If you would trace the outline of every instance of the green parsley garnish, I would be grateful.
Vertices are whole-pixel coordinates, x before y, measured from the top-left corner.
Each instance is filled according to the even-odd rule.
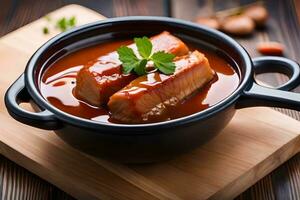
[[[175,57],[175,55],[161,51],[152,54],[152,49],[153,47],[151,42],[147,37],[144,37],[140,38],[134,38],[134,41],[137,47],[137,48],[140,58],[137,57],[132,49],[126,46],[122,46],[116,50],[118,51],[119,58],[122,63],[123,68],[123,72],[126,74],[130,73],[133,70],[136,74],[140,75],[144,75],[147,73],[146,66],[149,61],[153,61],[154,67],[164,74],[170,74],[174,73],[176,67],[173,61]]]

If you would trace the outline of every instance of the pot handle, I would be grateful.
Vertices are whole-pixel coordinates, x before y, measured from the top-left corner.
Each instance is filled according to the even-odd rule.
[[[237,104],[237,108],[241,108],[255,106],[265,106],[286,108],[300,111],[300,93],[288,92],[298,86],[300,82],[300,71],[299,64],[289,59],[281,57],[270,56],[266,56],[253,59],[254,69],[254,73],[259,74],[269,72],[278,72],[283,73],[289,76],[289,81],[277,87],[270,88],[268,87],[259,85],[252,76],[252,82],[249,86],[243,93],[240,99]]]
[[[44,110],[40,112],[31,112],[24,109],[18,105],[22,102],[28,102],[32,99],[31,98],[25,87],[24,74],[22,74],[12,85],[7,91],[5,95],[5,104],[10,115],[15,119],[25,124],[43,129],[48,130],[55,130],[61,128],[62,123],[50,112],[48,110]]]

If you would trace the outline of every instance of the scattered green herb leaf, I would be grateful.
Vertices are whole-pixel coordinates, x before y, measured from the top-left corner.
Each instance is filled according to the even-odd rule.
[[[59,19],[56,23],[56,27],[62,31],[66,31],[68,26],[67,21],[65,17],[63,17]]]
[[[76,18],[77,17],[73,16],[69,19],[69,27],[73,27],[76,26]]]
[[[48,27],[44,27],[43,30],[44,35],[45,34],[49,34],[49,30]]]
[[[136,74],[141,75],[143,75],[147,73],[146,68],[147,63],[151,60],[154,64],[154,67],[158,69],[160,71],[165,74],[170,74],[174,73],[175,69],[175,65],[173,61],[175,57],[175,55],[161,51],[156,53],[152,54],[152,49],[153,47],[151,42],[147,37],[144,37],[140,38],[134,38],[134,41],[136,44],[139,55],[142,58],[140,59],[137,57],[132,49],[126,46],[122,46],[116,50],[118,51],[119,58],[122,63],[123,68],[123,72],[126,74],[130,73],[133,70]]]
[[[77,17],[73,16],[69,18],[63,17],[57,20],[56,25],[56,27],[62,31],[66,31],[68,29],[72,28],[76,26],[76,18]]]
[[[55,28],[56,28],[63,32],[67,30],[76,26],[77,20],[76,22],[76,18],[77,17],[73,16],[69,18],[64,17],[60,18],[54,22]],[[49,29],[50,28],[43,28],[43,32],[44,34],[48,34],[50,32]],[[52,20],[49,15],[46,15],[45,18],[48,22],[52,22]]]

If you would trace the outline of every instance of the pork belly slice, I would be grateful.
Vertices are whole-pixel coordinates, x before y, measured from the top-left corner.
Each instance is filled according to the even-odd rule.
[[[213,79],[215,73],[210,67],[208,60],[203,54],[197,51],[195,51],[188,55],[183,57],[175,61],[176,69],[174,74],[169,76],[161,74],[157,72],[149,74],[139,77],[131,82],[127,86],[110,97],[108,104],[112,117],[118,121],[125,123],[145,123],[156,119],[160,119],[160,116],[164,114],[169,106],[174,106],[197,90],[201,88]]]
[[[90,104],[95,106],[99,106],[102,104],[107,103],[109,97],[135,79],[136,75],[132,74],[126,75],[122,73],[122,68],[121,63],[118,58],[118,53],[115,51],[106,55],[99,57],[96,62],[90,65],[84,66],[79,72],[77,76],[77,82],[75,90],[75,95],[80,99]],[[178,56],[186,55],[189,50],[187,46],[178,38],[172,35],[168,32],[164,31],[164,32],[150,38],[153,45],[153,52],[162,51],[168,52]],[[135,43],[128,46],[136,51]]]

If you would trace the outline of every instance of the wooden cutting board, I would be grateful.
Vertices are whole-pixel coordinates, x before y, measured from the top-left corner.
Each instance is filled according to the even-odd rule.
[[[51,34],[46,36],[42,32],[42,27],[48,23],[45,19],[41,19],[15,31],[0,39],[0,64],[1,68],[0,79],[0,150],[3,155],[57,186],[68,193],[79,199],[231,199],[236,196],[299,151],[300,145],[300,122],[268,108],[253,108],[240,110],[228,126],[222,133],[207,144],[187,154],[180,156],[173,160],[161,163],[145,165],[121,165],[92,157],[78,151],[66,144],[52,132],[41,130],[18,123],[8,115],[3,100],[4,93],[9,86],[23,71],[26,63],[34,51],[57,32],[51,30]],[[69,5],[50,14],[52,19],[64,16],[76,16],[80,25],[105,18],[98,13],[76,5]]]

